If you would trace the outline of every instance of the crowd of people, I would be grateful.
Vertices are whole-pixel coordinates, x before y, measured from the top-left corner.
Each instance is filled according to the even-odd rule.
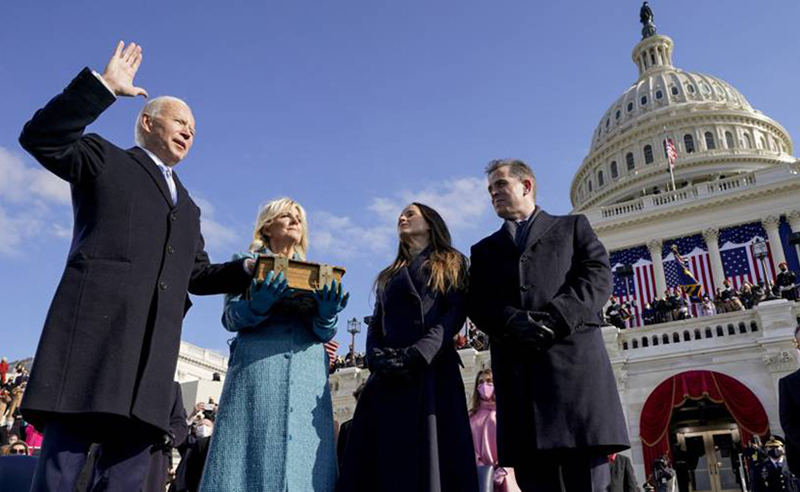
[[[7,358],[3,357],[0,361],[0,455],[19,454],[34,455],[38,453],[42,443],[42,435],[34,426],[23,419],[20,411],[20,407],[28,381],[28,371],[24,364],[20,363],[16,364],[12,374]]]
[[[723,287],[718,287],[712,296],[707,293],[697,296],[691,296],[680,286],[667,289],[662,296],[656,298],[650,303],[646,303],[641,311],[629,302],[620,302],[616,296],[611,296],[605,311],[606,321],[622,330],[640,324],[646,326],[674,321],[751,309],[764,300],[782,298],[793,301],[798,300],[798,287],[795,280],[795,274],[787,269],[786,263],[781,263],[779,272],[770,290],[762,280],[755,284],[744,281],[738,289],[729,278],[723,281]]]

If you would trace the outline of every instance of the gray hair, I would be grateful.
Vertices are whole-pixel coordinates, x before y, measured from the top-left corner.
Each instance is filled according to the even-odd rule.
[[[163,109],[164,105],[169,102],[179,103],[189,108],[189,105],[184,101],[178,98],[171,96],[159,96],[147,102],[143,107],[137,117],[134,134],[135,142],[139,147],[144,147],[144,131],[142,127],[142,117],[146,114],[153,118],[159,115]]]
[[[489,162],[485,169],[485,172],[487,176],[504,167],[509,167],[509,174],[521,180],[526,179],[531,179],[533,195],[534,199],[536,199],[537,191],[537,181],[533,170],[523,161],[519,159],[508,158],[504,159],[495,159]]]

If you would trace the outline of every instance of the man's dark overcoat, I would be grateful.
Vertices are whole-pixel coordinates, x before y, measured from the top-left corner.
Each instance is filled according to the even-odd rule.
[[[141,148],[122,150],[95,134],[82,133],[116,99],[88,69],[84,70],[25,125],[19,141],[46,169],[70,183],[74,217],[73,237],[66,266],[45,321],[22,408],[24,418],[42,429],[49,419],[59,416],[92,416],[93,428],[119,417],[136,419],[155,427],[158,435],[168,431],[173,380],[180,345],[182,318],[190,305],[187,290],[194,294],[212,294],[244,290],[249,280],[241,261],[210,265],[200,230],[200,211],[176,176],[178,203],[174,206],[163,174]]]
[[[610,465],[610,481],[607,492],[639,492],[635,475],[631,461],[627,456],[617,454],[614,460]]]
[[[466,296],[464,290],[452,290],[446,294],[438,293],[427,286],[428,275],[423,265],[428,256],[426,249],[408,267],[402,269],[378,292],[373,316],[367,334],[367,356],[376,348],[400,348],[412,346],[417,348],[427,363],[426,367],[413,371],[407,379],[371,374],[360,397],[350,430],[337,490],[341,492],[477,492],[477,471],[463,382],[460,372],[460,360],[452,340],[466,319]]]
[[[800,476],[800,369],[791,374],[784,377],[779,380],[779,414],[781,426],[785,435],[786,447],[786,460],[790,469],[795,475]]]
[[[498,455],[501,466],[523,466],[535,451],[578,450],[597,455],[606,455],[629,448],[628,436],[615,379],[601,333],[602,308],[613,290],[608,255],[584,215],[553,216],[539,210],[529,229],[526,245],[519,249],[506,225],[472,247],[468,303],[470,320],[491,337],[491,357],[497,406]],[[546,351],[540,352],[516,342],[502,339],[509,317],[521,310],[548,313],[556,322],[556,343]]]

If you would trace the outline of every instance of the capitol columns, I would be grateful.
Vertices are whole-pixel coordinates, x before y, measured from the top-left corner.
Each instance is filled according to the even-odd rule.
[[[667,288],[663,263],[662,250],[662,239],[653,239],[646,244],[649,251],[654,268],[656,288],[656,297],[662,297]]]
[[[787,218],[790,228],[793,233],[800,233],[800,210],[793,210],[786,213]],[[800,244],[794,246],[797,250],[798,258],[800,258]]]
[[[777,272],[779,264],[785,261],[785,255],[783,249],[779,231],[780,220],[779,216],[771,215],[766,217],[762,220],[762,224],[767,233],[773,260],[773,271]]]
[[[702,232],[702,234],[708,249],[713,279],[715,286],[722,287],[725,277],[718,241],[719,230],[715,228],[708,228]]]

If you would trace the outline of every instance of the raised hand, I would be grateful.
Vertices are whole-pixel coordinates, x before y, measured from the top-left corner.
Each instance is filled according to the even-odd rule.
[[[124,41],[120,41],[108,63],[102,76],[104,80],[112,90],[116,96],[123,96],[134,97],[140,95],[148,98],[148,93],[144,88],[133,86],[133,80],[137,72],[142,60],[142,47],[131,42],[127,47],[124,47]]]

